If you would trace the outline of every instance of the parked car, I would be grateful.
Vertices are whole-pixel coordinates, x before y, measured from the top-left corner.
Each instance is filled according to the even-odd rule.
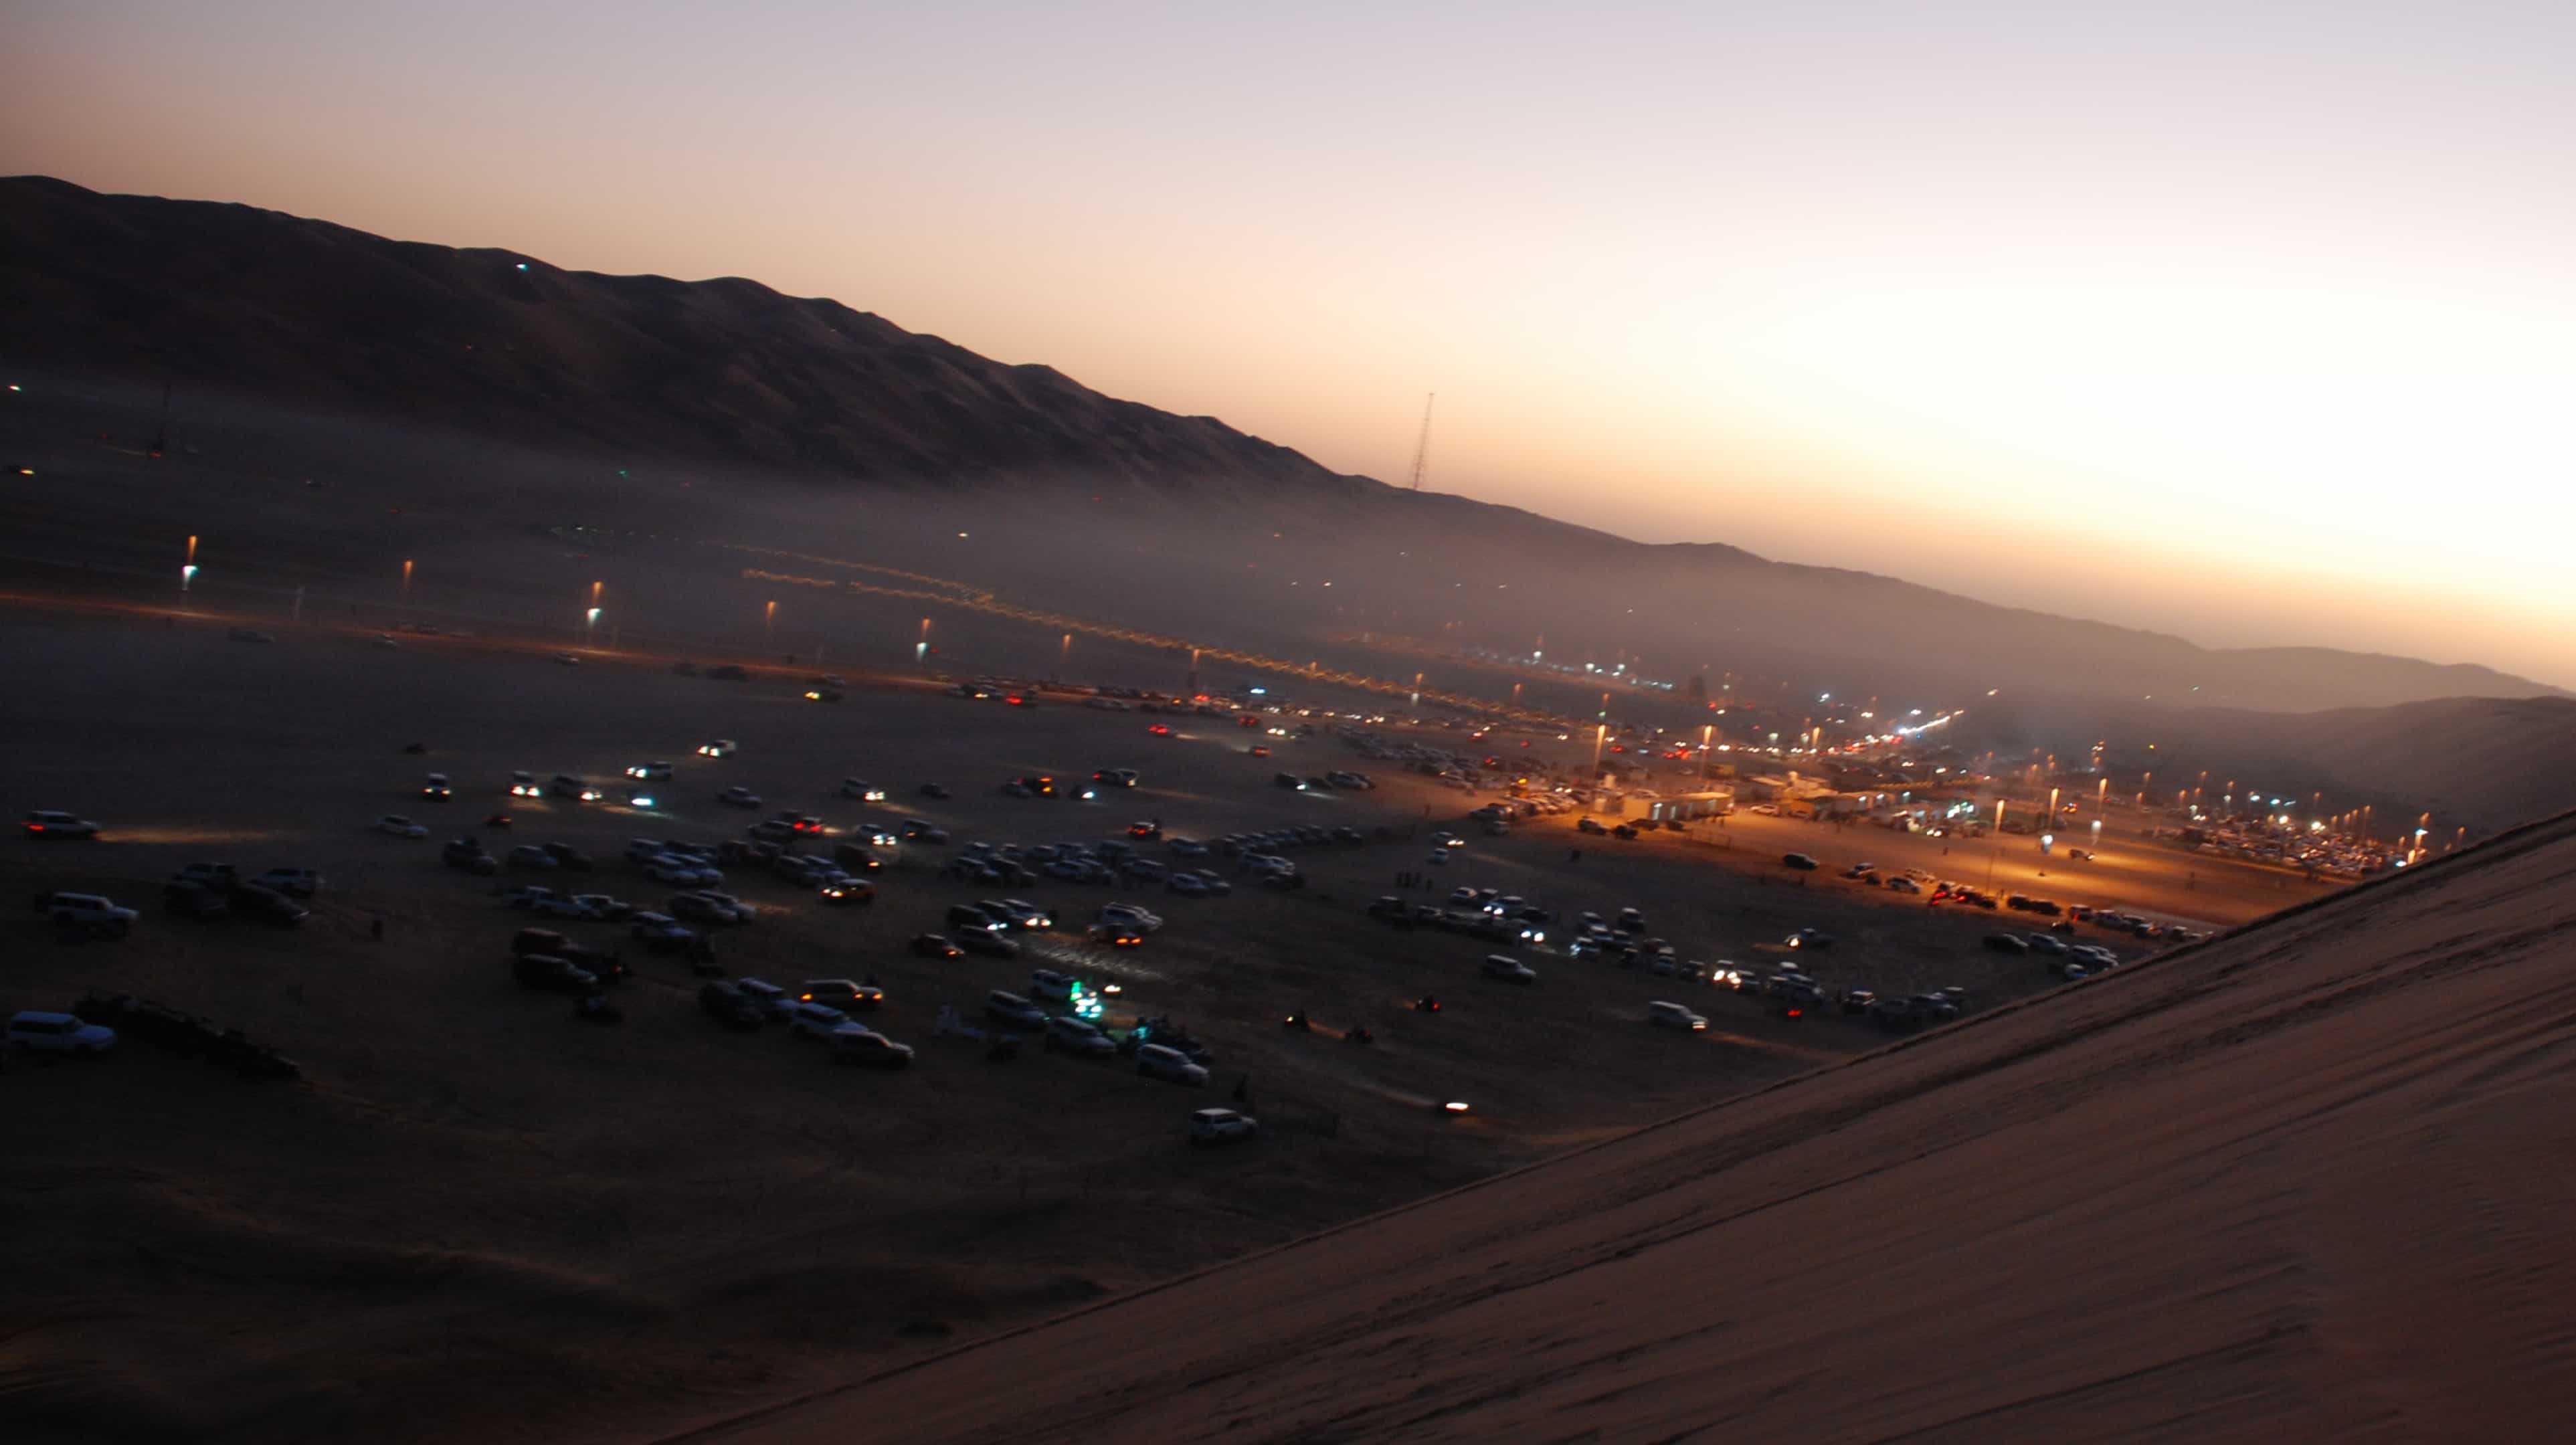
[[[27,813],[24,824],[28,837],[45,840],[95,839],[100,831],[96,823],[66,812],[47,810],[38,810]]]
[[[489,875],[498,872],[499,861],[483,849],[480,842],[471,838],[457,838],[442,846],[441,859],[445,865],[478,875]]]
[[[164,885],[163,896],[166,911],[175,916],[198,919],[210,919],[224,916],[230,912],[229,892],[196,881],[178,879]]]
[[[234,914],[281,927],[292,927],[304,924],[310,911],[281,892],[254,883],[240,885],[229,895],[229,906]]]
[[[786,1015],[791,1032],[798,1037],[827,1040],[833,1031],[850,1022],[841,1010],[830,1006],[798,1000],[788,1004]]]
[[[1138,1073],[1190,1086],[1204,1086],[1208,1081],[1210,1072],[1176,1048],[1160,1043],[1145,1043],[1135,1050]]]
[[[375,831],[391,836],[408,839],[421,839],[427,836],[427,828],[403,815],[388,814],[378,817],[373,826]]]
[[[758,1030],[765,1021],[765,1012],[758,1002],[746,995],[737,983],[716,980],[702,986],[697,997],[701,1010],[729,1028],[743,1031]]]
[[[667,915],[656,912],[637,912],[632,915],[630,934],[655,952],[676,952],[684,949],[697,938],[697,933]]]
[[[1820,867],[1819,862],[1811,856],[1803,853],[1792,852],[1784,855],[1782,861],[1784,866],[1799,871],[1813,871]]]
[[[669,913],[676,918],[699,923],[731,924],[747,921],[738,904],[722,895],[700,892],[685,892],[673,895],[668,906]]]
[[[1047,1028],[1050,1017],[1044,1010],[1023,996],[1005,991],[997,990],[988,994],[984,1004],[985,1015],[997,1022],[1037,1029]]]
[[[1535,971],[1508,955],[1495,954],[1484,957],[1479,970],[1487,977],[1523,985],[1535,984],[1538,977]]]
[[[844,978],[806,979],[797,994],[798,1002],[819,1003],[847,1011],[872,1010],[882,1005],[885,995],[881,987]]]
[[[835,1063],[858,1066],[897,1069],[909,1067],[916,1053],[910,1046],[894,1042],[875,1032],[853,1023],[835,1030],[828,1038],[830,1056]]]
[[[788,1018],[790,1008],[797,1001],[783,988],[760,978],[746,977],[736,981],[736,987],[769,1021],[783,1021]]]
[[[138,918],[136,910],[119,906],[103,895],[77,892],[52,892],[36,896],[33,909],[58,926],[81,929],[107,936],[123,936]]]
[[[944,935],[935,933],[924,933],[914,937],[909,944],[910,951],[918,956],[941,960],[953,960],[964,957],[964,951]]]
[[[1193,1111],[1189,1120],[1189,1135],[1193,1144],[1204,1145],[1250,1139],[1259,1136],[1260,1126],[1257,1119],[1228,1108],[1207,1108]]]
[[[957,945],[967,952],[1002,958],[1017,958],[1021,952],[1020,944],[1002,932],[988,929],[960,928],[954,935]]]
[[[17,1050],[65,1054],[82,1057],[93,1056],[113,1048],[118,1039],[114,1029],[86,1022],[70,1013],[29,1010],[16,1013],[9,1019],[5,1035],[7,1046]]]
[[[315,897],[324,885],[323,875],[313,868],[282,866],[269,869],[251,880],[255,884],[298,899]]]
[[[1655,1001],[1648,1004],[1647,1021],[1652,1025],[1694,1031],[1704,1031],[1708,1025],[1707,1019],[1680,1004],[1666,1001]]]
[[[1050,1049],[1090,1056],[1107,1056],[1116,1052],[1116,1042],[1095,1025],[1084,1019],[1056,1015],[1045,1022],[1044,1044]]]

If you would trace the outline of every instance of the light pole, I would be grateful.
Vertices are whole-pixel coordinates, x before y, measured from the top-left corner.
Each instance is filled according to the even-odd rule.
[[[1996,803],[1993,843],[1990,849],[1990,862],[1987,882],[1990,888],[1993,884],[2003,835],[2003,826],[2009,801],[1999,797]]]
[[[774,599],[766,602],[764,608],[764,626],[765,638],[774,638],[774,626],[778,603]]]
[[[187,538],[181,574],[183,596],[188,592],[198,569],[193,559],[197,549],[198,537],[191,533]]]
[[[414,559],[404,559],[402,566],[400,593],[400,605],[407,613],[414,568]]]
[[[916,643],[916,665],[926,662],[927,640],[933,620],[925,616],[922,620],[918,639]]]

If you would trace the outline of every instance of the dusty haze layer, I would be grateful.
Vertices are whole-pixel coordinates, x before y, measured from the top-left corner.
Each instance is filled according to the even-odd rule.
[[[1295,12],[984,2],[914,11],[798,0],[635,0],[611,26],[583,7],[138,1],[25,6],[11,37],[21,81],[0,98],[0,171],[62,175],[105,189],[240,200],[452,245],[510,245],[599,271],[757,276],[794,294],[840,296],[1003,359],[1052,363],[1107,391],[1293,442],[1340,471],[1403,476],[1426,392],[1440,393],[1434,483],[1654,540],[1721,537],[1764,553],[1894,573],[2010,603],[2135,621],[2230,646],[2312,641],[2478,662],[2576,683],[2568,599],[2551,591],[2571,438],[2551,420],[2568,388],[2576,225],[2557,203],[2576,19],[2532,0],[2356,7],[2077,7],[1957,0],[1908,7],[1618,4],[1492,14],[1325,4]]]
[[[1863,572],[1777,563],[1724,544],[1650,546],[1518,510],[1329,472],[1306,457],[1203,417],[1181,417],[1099,394],[1046,367],[1004,365],[829,301],[792,299],[745,280],[690,283],[559,270],[539,258],[405,243],[246,207],[98,195],[54,180],[0,181],[0,353],[48,395],[12,394],[4,439],[62,484],[92,461],[52,449],[109,432],[131,449],[152,434],[158,382],[177,383],[178,444],[198,445],[228,395],[278,404],[276,415],[226,417],[228,452],[204,463],[259,467],[281,453],[314,456],[317,410],[440,428],[446,449],[480,437],[547,449],[570,465],[509,501],[535,513],[578,479],[589,497],[626,471],[747,489],[742,473],[810,484],[799,533],[848,533],[891,488],[964,510],[996,543],[1018,522],[1032,563],[965,556],[960,570],[991,586],[1051,575],[1083,595],[1143,587],[1162,611],[1182,603],[1317,635],[1376,634],[1625,666],[1666,680],[1757,673],[1800,690],[1949,707],[1994,687],[2270,709],[2370,706],[2455,695],[2532,696],[2549,688],[2493,669],[2315,648],[2207,649],[2177,637],[1991,604]],[[357,440],[339,429],[339,470],[399,468],[414,439]],[[52,377],[123,376],[122,405],[63,399]],[[173,520],[182,530],[215,531],[220,518]]]

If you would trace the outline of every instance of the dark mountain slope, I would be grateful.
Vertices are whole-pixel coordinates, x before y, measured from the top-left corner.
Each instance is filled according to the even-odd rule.
[[[1265,594],[1260,615],[1283,626],[1410,632],[1509,648],[1545,634],[1564,655],[1637,658],[1672,676],[1710,665],[1930,701],[1992,686],[2280,709],[2378,705],[2446,695],[2531,696],[2551,689],[2496,671],[2312,649],[2218,652],[2166,635],[1990,604],[1863,572],[1773,562],[1724,544],[1654,546],[1463,497],[1412,493],[1346,474],[1205,417],[1184,417],[1102,395],[1045,366],[1008,366],[828,300],[791,298],[741,278],[698,281],[566,271],[518,253],[406,243],[246,206],[99,194],[55,179],[0,179],[0,356],[22,363],[220,390],[297,410],[419,423],[546,448],[933,488],[986,505],[1003,482],[1064,494],[1102,492],[1128,507],[1102,549],[1133,545],[1137,574],[1207,587],[1204,597],[1244,596],[1246,539],[1266,545],[1262,576],[1340,577],[1329,610]]]

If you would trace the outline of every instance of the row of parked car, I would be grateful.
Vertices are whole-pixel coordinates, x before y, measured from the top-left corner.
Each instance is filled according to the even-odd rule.
[[[119,1037],[130,1037],[186,1058],[199,1058],[254,1082],[300,1079],[300,1067],[276,1048],[251,1041],[241,1030],[221,1027],[208,1020],[166,1005],[128,995],[93,993],[80,998],[66,1014],[19,1014],[10,1027],[11,1042],[63,1052],[96,1053],[113,1046]],[[29,1021],[23,1034],[19,1020]]]
[[[811,979],[792,990],[756,977],[705,983],[697,995],[701,1010],[726,1028],[755,1032],[773,1023],[784,1024],[791,1038],[820,1041],[834,1063],[899,1070],[913,1063],[915,1050],[859,1023],[852,1014],[878,1010],[885,1002],[884,990],[873,983],[841,978]]]
[[[1048,1050],[1099,1059],[1124,1055],[1134,1060],[1138,1073],[1193,1087],[1208,1084],[1214,1055],[1208,1047],[1165,1018],[1143,1018],[1121,1035],[1100,1025],[1099,992],[1075,976],[1048,969],[1034,970],[1025,993],[996,989],[985,995],[981,1016],[1006,1039],[1016,1039],[1016,1029],[1034,1032]],[[943,1009],[939,1031],[991,1039],[991,1031],[967,1027],[954,1009]]]

